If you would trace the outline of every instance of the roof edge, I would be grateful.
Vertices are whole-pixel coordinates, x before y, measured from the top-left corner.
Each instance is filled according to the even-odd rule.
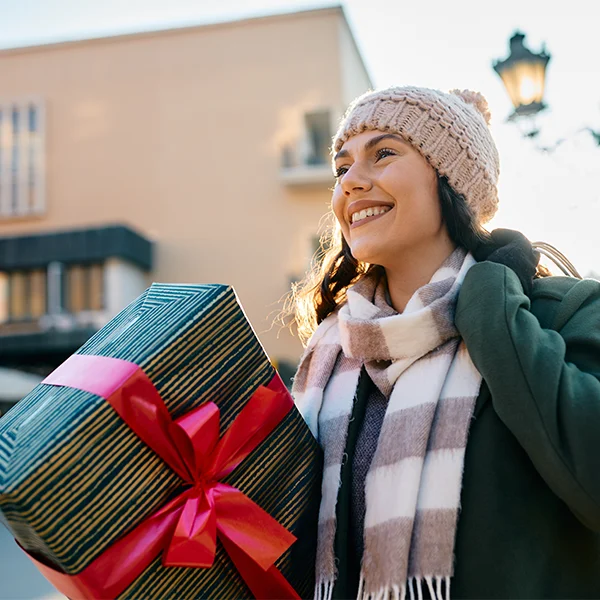
[[[19,46],[0,48],[0,57],[11,55],[33,53],[39,51],[55,50],[76,46],[81,46],[89,44],[108,43],[148,38],[150,37],[183,34],[199,30],[222,28],[264,21],[288,19],[297,17],[316,16],[326,13],[338,13],[342,15],[347,27],[350,29],[345,13],[341,4],[332,4],[332,5],[302,10],[273,13],[244,17],[236,19],[202,23],[191,25],[172,26],[165,28],[147,29],[140,31],[136,31],[103,35],[94,35],[90,37],[79,38]],[[354,41],[354,35],[349,30]]]

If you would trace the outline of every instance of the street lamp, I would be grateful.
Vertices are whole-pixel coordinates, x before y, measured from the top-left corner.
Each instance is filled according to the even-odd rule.
[[[533,125],[533,118],[547,107],[543,100],[545,88],[546,69],[551,57],[544,48],[538,53],[533,52],[524,45],[525,35],[517,30],[509,40],[510,50],[509,56],[503,60],[497,60],[493,62],[493,67],[502,80],[514,107],[514,111],[507,120],[519,123],[526,119],[532,123],[532,128],[522,134],[526,137],[533,138],[539,136],[540,130]],[[577,132],[589,131],[598,145],[600,145],[600,132],[589,127],[585,127]],[[552,151],[567,138],[561,138],[551,146],[540,147],[544,151]]]
[[[510,54],[506,59],[495,61],[492,66],[502,80],[514,107],[514,111],[508,121],[514,121],[522,117],[532,117],[547,108],[543,101],[545,86],[546,67],[551,57],[544,49],[536,54],[524,45],[525,34],[516,32],[510,39]],[[526,134],[529,137],[534,137],[539,134],[539,130],[535,129]]]

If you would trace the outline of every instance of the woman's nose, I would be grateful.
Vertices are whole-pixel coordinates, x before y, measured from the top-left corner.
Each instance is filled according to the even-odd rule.
[[[341,185],[343,193],[347,196],[350,196],[353,192],[369,190],[372,186],[371,180],[365,170],[355,163],[348,170],[342,177]]]

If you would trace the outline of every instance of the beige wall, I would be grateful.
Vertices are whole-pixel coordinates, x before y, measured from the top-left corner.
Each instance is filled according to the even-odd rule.
[[[156,242],[156,263],[151,279],[166,282],[220,282],[234,285],[250,319],[271,357],[297,360],[301,347],[287,332],[268,331],[270,318],[282,307],[277,301],[288,291],[290,278],[303,271],[310,255],[310,240],[329,201],[328,185],[298,189],[283,185],[279,178],[281,145],[301,143],[304,111],[316,108],[331,108],[339,116],[350,87],[358,88],[366,73],[351,77],[352,66],[341,67],[340,48],[350,44],[341,38],[343,14],[337,8],[220,25],[35,48],[0,53],[0,98],[32,96],[44,99],[46,110],[46,213],[40,218],[0,221],[0,235],[121,222],[132,226]],[[349,61],[361,62],[356,54]]]

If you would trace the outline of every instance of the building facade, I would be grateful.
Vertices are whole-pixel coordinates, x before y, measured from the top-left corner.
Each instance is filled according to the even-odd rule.
[[[293,369],[302,350],[296,337],[272,324],[292,281],[302,277],[310,262],[321,217],[327,211],[333,182],[327,149],[336,123],[349,101],[372,85],[342,9],[337,7],[209,25],[0,51],[0,366],[45,373],[61,361],[152,282],[223,283],[233,285],[267,353],[283,369]]]

